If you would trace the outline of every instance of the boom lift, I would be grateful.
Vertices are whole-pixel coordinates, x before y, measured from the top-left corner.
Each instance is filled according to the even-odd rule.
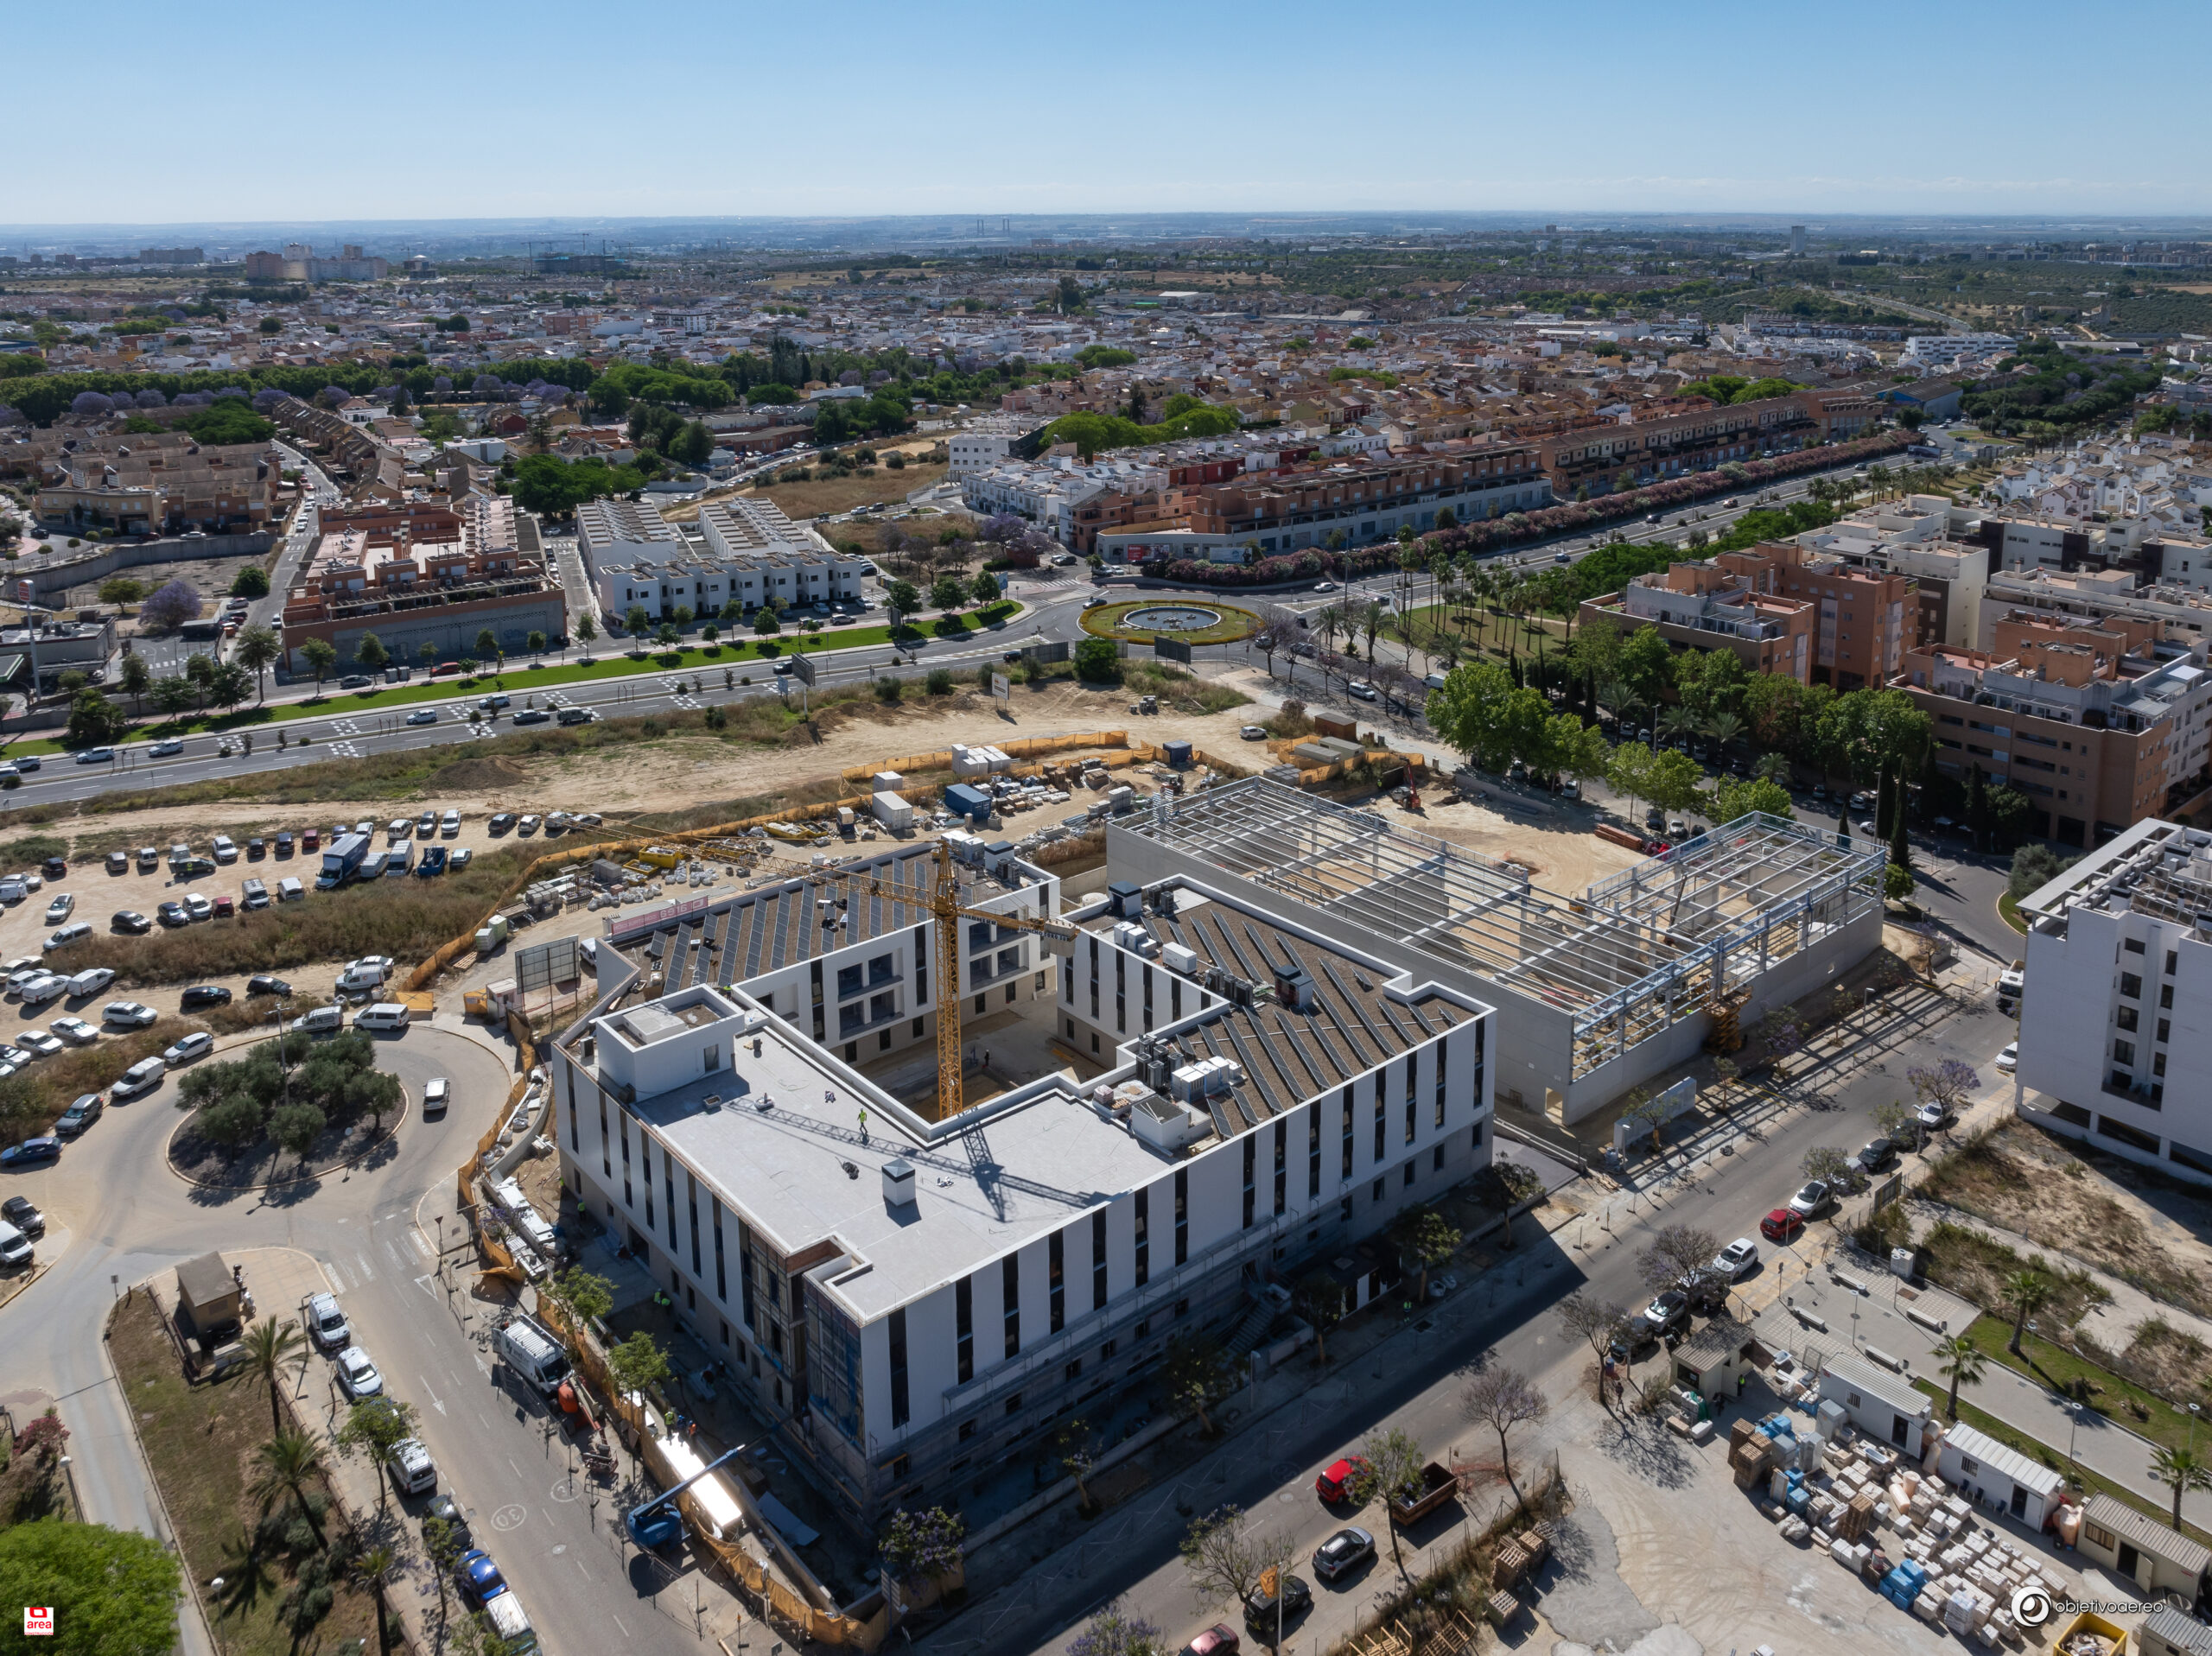
[[[744,1451],[746,1444],[729,1450],[689,1478],[680,1482],[664,1492],[631,1509],[625,1516],[624,1523],[632,1543],[645,1551],[656,1551],[683,1534],[683,1522],[675,1506],[677,1497]]]

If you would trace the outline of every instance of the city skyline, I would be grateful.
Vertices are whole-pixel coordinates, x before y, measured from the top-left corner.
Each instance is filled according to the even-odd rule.
[[[2143,145],[2083,144],[2071,62],[2035,43],[2070,16],[2050,5],[1860,8],[1847,26],[1725,0],[1668,32],[1624,4],[1585,8],[1571,40],[1547,20],[1506,8],[1405,7],[1347,29],[1339,16],[1305,5],[1196,13],[1140,3],[1103,22],[978,3],[925,29],[887,9],[825,37],[809,15],[682,4],[658,13],[651,35],[609,36],[578,6],[442,10],[365,38],[333,15],[289,17],[280,32],[230,4],[201,14],[206,28],[103,67],[102,95],[46,79],[20,95],[30,122],[69,136],[71,166],[18,175],[7,216],[25,226],[350,219],[538,216],[552,218],[1384,211],[2174,215],[2212,211],[2206,139],[2185,129]],[[178,130],[196,87],[302,86],[339,124],[331,143],[266,147],[251,168],[211,166]],[[2125,8],[2128,32],[2183,61],[2209,34],[2202,11],[2145,1]],[[27,56],[73,49],[58,13],[27,16]],[[1967,90],[2002,84],[2006,121],[1943,114],[1946,86],[1960,110],[1997,108]],[[283,110],[257,94],[236,111],[250,124]],[[126,33],[163,15],[129,4],[117,22]]]

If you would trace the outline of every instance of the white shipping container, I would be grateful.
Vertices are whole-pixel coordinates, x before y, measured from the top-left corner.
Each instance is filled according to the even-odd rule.
[[[910,829],[914,822],[914,811],[912,804],[895,793],[880,792],[873,796],[872,811],[877,821],[884,826],[894,829]]]

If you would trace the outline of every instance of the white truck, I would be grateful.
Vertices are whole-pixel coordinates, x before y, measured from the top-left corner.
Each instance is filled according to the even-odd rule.
[[[496,1354],[523,1380],[543,1395],[551,1395],[568,1374],[569,1365],[558,1341],[533,1318],[519,1314],[495,1330],[493,1343]]]

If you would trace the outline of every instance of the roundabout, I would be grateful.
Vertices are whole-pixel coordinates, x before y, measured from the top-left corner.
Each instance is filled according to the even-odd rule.
[[[1248,638],[1259,628],[1259,618],[1250,611],[1222,602],[1156,601],[1110,604],[1082,612],[1081,625],[1092,636],[1143,643],[1165,635],[1192,644],[1231,643]]]

